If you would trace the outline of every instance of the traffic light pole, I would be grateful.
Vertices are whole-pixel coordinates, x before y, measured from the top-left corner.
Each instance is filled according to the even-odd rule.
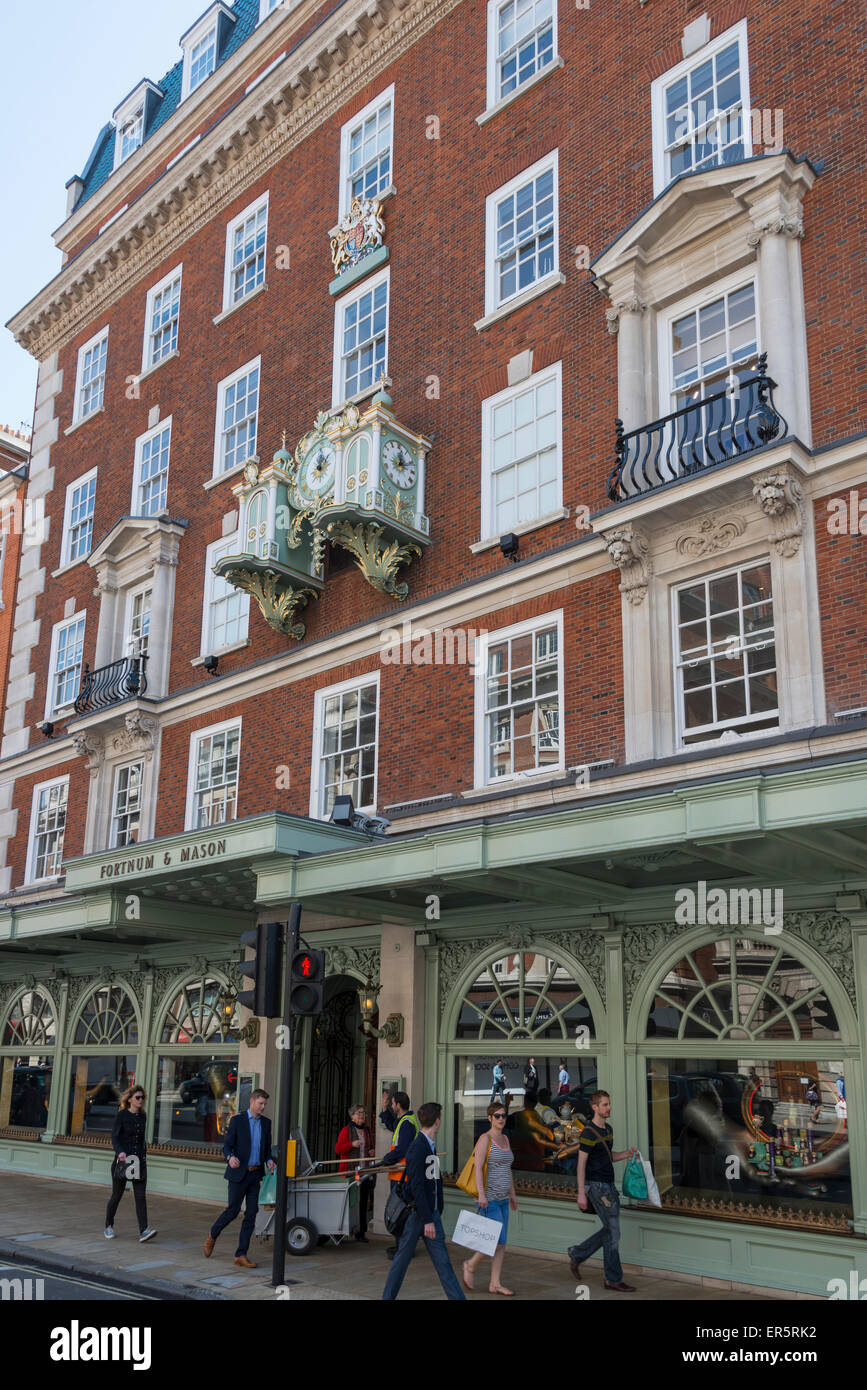
[[[301,905],[295,902],[290,909],[283,960],[283,1038],[288,1028],[288,1047],[281,1052],[278,1092],[277,1175],[277,1195],[275,1215],[272,1284],[276,1288],[284,1283],[286,1248],[286,1230],[288,1205],[287,1154],[293,1099],[294,1048],[295,1044],[295,1017],[290,1008],[292,965],[298,946]]]

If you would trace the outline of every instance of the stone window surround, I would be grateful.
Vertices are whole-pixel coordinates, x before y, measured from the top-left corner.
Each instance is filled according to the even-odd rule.
[[[95,571],[100,601],[94,668],[99,668],[125,656],[125,629],[128,595],[149,581],[152,589],[152,613],[158,620],[152,624],[147,670],[148,698],[159,699],[167,694],[177,559],[180,540],[185,531],[178,523],[165,519],[134,516],[123,518],[93,552],[88,562]]]
[[[802,197],[812,186],[816,175],[806,160],[798,162],[785,152],[681,177],[668,187],[591,265],[596,285],[611,303],[606,312],[608,331],[618,337],[618,413],[627,432],[659,418],[660,384],[658,321],[663,311],[742,270],[746,279],[755,277],[762,350],[767,352],[769,375],[776,384],[775,401],[792,434],[809,447],[811,440],[804,295],[799,240],[804,234]]]
[[[727,483],[717,478],[702,479],[706,486],[688,505],[658,505],[655,511],[618,525],[616,508],[595,521],[614,564],[621,572],[624,685],[625,762],[629,763],[666,758],[683,751],[719,746],[719,740],[681,746],[679,742],[672,607],[674,590],[687,582],[754,561],[770,559],[778,678],[780,734],[825,723],[825,700],[812,506],[804,499],[800,469],[792,462],[763,467],[758,459],[750,473]],[[736,736],[732,749],[767,735],[759,731]]]
[[[125,702],[122,724],[114,712],[105,713],[99,723],[89,723],[85,729],[76,724],[70,729],[75,752],[84,759],[90,778],[85,824],[84,855],[107,849],[113,810],[113,793],[116,769],[122,765],[137,761],[143,764],[139,844],[154,838],[159,766],[159,724],[158,719],[138,706],[131,710]]]

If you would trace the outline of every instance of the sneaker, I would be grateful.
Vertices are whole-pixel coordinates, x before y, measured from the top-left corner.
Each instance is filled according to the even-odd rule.
[[[112,1227],[106,1227],[104,1230],[104,1235],[105,1239],[109,1240],[115,1238],[115,1233]]]
[[[139,1243],[147,1242],[157,1234],[157,1230],[153,1228],[148,1227],[140,1234]]]

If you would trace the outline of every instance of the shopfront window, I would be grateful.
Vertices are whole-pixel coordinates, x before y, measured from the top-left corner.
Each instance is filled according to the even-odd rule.
[[[184,985],[173,998],[165,1014],[161,1036],[162,1043],[199,1043],[222,1037],[226,1031],[233,1030],[241,1025],[237,1005],[228,1023],[223,1019],[219,996],[224,987],[215,979],[200,979]]]
[[[841,1040],[840,1025],[823,983],[789,948],[774,940],[727,936],[687,951],[657,983],[648,1013],[646,1073],[650,1157],[664,1206],[719,1218],[806,1226],[810,1229],[847,1231],[852,1211],[845,1068],[833,1045]],[[786,1044],[787,1058],[776,1051],[777,1043]],[[676,1040],[679,1046],[666,1049],[666,1040]]]
[[[236,1048],[235,1055],[192,1051],[188,1054],[173,1056],[161,1056],[158,1061],[155,1108],[156,1116],[154,1142],[162,1144],[220,1145],[228,1125],[237,1108],[238,1062]]]
[[[94,1045],[137,1043],[138,1039],[138,1025],[133,1001],[122,986],[106,986],[97,987],[87,998],[81,1010],[75,1029],[74,1040],[75,1044]]]
[[[490,1041],[494,1044],[517,1039],[569,1039],[570,1048],[580,1029],[585,1029],[584,1038],[592,1037],[592,1018],[582,990],[568,968],[541,954],[517,951],[485,965],[464,995],[456,1030],[456,1038]]]
[[[24,1130],[45,1128],[52,1081],[55,1034],[54,1008],[45,994],[38,990],[24,990],[12,1004],[0,1035],[0,1043],[5,1055],[0,1056],[0,1129],[11,1128]]]
[[[124,1054],[116,1055],[99,1054],[90,1056],[77,1055],[72,1057],[66,1134],[73,1137],[94,1134],[110,1134],[123,1093],[136,1082],[137,1055]]]

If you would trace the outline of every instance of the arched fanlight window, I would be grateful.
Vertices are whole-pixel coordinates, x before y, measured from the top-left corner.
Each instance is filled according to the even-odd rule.
[[[834,1041],[840,1038],[839,1024],[825,990],[810,969],[775,940],[754,940],[731,935],[686,952],[658,983],[647,1019],[647,1037],[704,1040],[749,1041],[771,1043],[782,1040]]]
[[[2,1039],[3,1046],[23,1046],[37,1048],[54,1045],[56,1041],[53,1009],[46,995],[38,990],[23,991],[11,1008],[4,1027]]]
[[[265,489],[260,489],[249,499],[247,513],[247,550],[258,555],[261,543],[265,538],[267,526],[267,493]]]
[[[582,989],[570,968],[547,956],[520,950],[490,962],[483,967],[463,996],[455,1034],[457,1039],[475,1039],[496,1044],[517,1039],[554,1040],[574,1039],[578,1027],[589,1028],[586,1038],[594,1035],[593,1019]]]
[[[359,477],[361,473],[368,468],[369,458],[369,441],[367,436],[361,435],[352,441],[346,451],[345,460],[345,474],[347,481],[346,485],[348,491],[353,491],[357,488],[364,486],[368,479]]]
[[[163,1044],[222,1042],[226,1032],[237,1030],[240,1026],[239,1010],[237,1004],[229,1022],[223,1018],[219,997],[223,987],[217,980],[207,978],[186,982],[173,997],[167,1009],[162,1023],[161,1040]]]
[[[133,1001],[123,987],[118,985],[103,985],[88,994],[81,1008],[74,1032],[74,1043],[85,1045],[128,1044],[138,1042],[138,1025]]]

